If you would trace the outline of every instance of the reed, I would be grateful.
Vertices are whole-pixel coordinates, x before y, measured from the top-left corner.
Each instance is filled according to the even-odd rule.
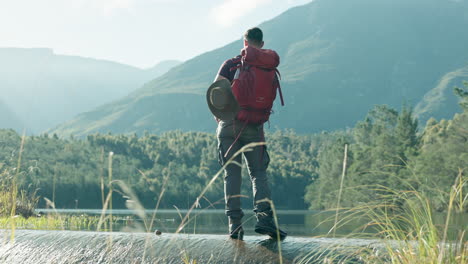
[[[458,183],[454,184],[451,189],[447,209],[445,225],[441,227],[436,224],[433,217],[433,210],[429,198],[422,193],[415,191],[394,191],[383,188],[391,193],[388,198],[393,199],[397,199],[403,202],[402,206],[390,203],[364,208],[364,212],[372,221],[368,224],[377,228],[379,236],[383,238],[386,251],[386,258],[389,263],[399,263],[403,264],[410,263],[432,263],[436,264],[447,263],[468,263],[468,247],[465,230],[452,230],[457,233],[458,239],[448,241],[447,236],[450,225],[450,220],[454,213],[454,202],[463,190],[463,186],[467,184],[467,180],[462,178],[462,173],[457,179]],[[372,256],[369,260],[376,261]]]
[[[297,258],[297,263],[365,263],[420,264],[468,264],[468,246],[466,230],[461,227],[457,229],[451,225],[451,220],[454,215],[462,212],[467,206],[468,194],[462,193],[468,184],[468,181],[460,169],[458,176],[448,192],[449,196],[446,207],[445,223],[441,225],[436,223],[433,213],[435,208],[431,203],[431,199],[424,194],[408,187],[409,190],[393,190],[384,186],[360,186],[359,188],[373,189],[379,193],[386,193],[374,201],[355,207],[346,209],[340,208],[343,212],[338,221],[333,216],[318,224],[334,223],[333,227],[328,234],[334,237],[333,231],[359,218],[367,219],[368,223],[343,238],[349,239],[362,238],[375,240],[374,246],[369,247],[343,248],[337,239],[337,244],[332,244],[322,249],[320,253],[314,252]]]
[[[468,244],[465,230],[450,230],[458,234],[456,239],[448,239],[448,235],[452,216],[458,212],[462,213],[468,205],[468,194],[463,193],[468,184],[468,180],[464,177],[463,170],[459,169],[456,179],[448,192],[447,212],[445,218],[445,224],[441,226],[436,224],[433,217],[434,207],[431,203],[431,199],[424,193],[418,191],[408,182],[404,182],[408,190],[396,190],[380,185],[352,187],[355,189],[371,189],[380,194],[374,202],[368,202],[352,208],[340,208],[341,195],[346,170],[347,156],[347,145],[345,145],[342,176],[337,203],[337,208],[328,211],[335,211],[335,218],[329,217],[318,225],[333,223],[332,227],[327,235],[334,237],[337,229],[357,219],[367,219],[367,224],[345,237],[351,239],[355,238],[378,239],[378,246],[365,248],[360,247],[344,249],[339,243],[329,245],[322,249],[320,253],[312,252],[296,259],[296,263],[373,263],[412,264],[440,264],[444,263],[463,264],[468,263]],[[343,212],[338,220],[339,211]],[[348,251],[345,257],[341,253]]]
[[[346,170],[347,162],[348,144],[345,144],[344,155],[342,173],[340,185],[339,192],[337,200],[337,203],[335,215],[335,219],[333,229],[333,235],[335,238],[336,232],[336,227],[338,220],[339,212],[341,205],[340,207],[341,198]]]

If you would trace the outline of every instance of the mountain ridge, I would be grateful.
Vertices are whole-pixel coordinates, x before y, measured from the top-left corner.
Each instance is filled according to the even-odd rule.
[[[0,48],[0,86],[2,90],[0,97],[3,101],[8,103],[12,109],[29,128],[28,133],[39,133],[66,121],[81,113],[88,111],[103,104],[124,96],[143,85],[148,81],[164,73],[171,67],[177,65],[178,61],[163,61],[148,69],[142,69],[132,66],[106,60],[90,58],[79,56],[55,54],[53,50],[48,48]]]
[[[405,102],[412,106],[417,105],[430,90],[437,86],[439,79],[453,70],[467,66],[468,56],[465,51],[468,44],[468,37],[463,32],[468,25],[463,12],[468,9],[466,1],[454,2],[446,0],[383,1],[365,0],[340,1],[336,0],[317,0],[308,4],[290,9],[277,17],[259,25],[264,32],[265,48],[277,50],[281,57],[280,71],[283,77],[282,84],[286,107],[282,108],[275,106],[271,121],[274,126],[294,129],[301,134],[346,128],[364,117],[369,109],[378,104],[386,104],[398,109]],[[213,80],[222,61],[237,55],[242,47],[242,40],[237,40],[225,46],[199,55],[174,68],[160,77],[149,82],[128,96],[106,105],[108,120],[101,107],[80,116],[53,130],[60,134],[64,131],[80,136],[96,132],[129,133],[158,132],[188,127],[192,131],[213,131],[212,119],[205,102],[204,93]],[[459,106],[447,105],[448,111],[440,112],[435,108],[428,115],[443,118],[456,112]],[[173,114],[172,120],[157,119],[156,109],[158,104],[165,104],[164,113]],[[191,106],[183,106],[184,111],[179,116],[175,115],[181,108],[176,93],[182,102],[192,99]],[[109,109],[120,111],[122,118],[117,118]],[[142,122],[141,116],[154,116]],[[461,82],[461,78],[453,78],[452,82]],[[447,94],[451,99],[446,102],[455,100],[453,95]],[[171,104],[165,101],[169,99],[173,100]],[[165,124],[157,127],[153,124]]]

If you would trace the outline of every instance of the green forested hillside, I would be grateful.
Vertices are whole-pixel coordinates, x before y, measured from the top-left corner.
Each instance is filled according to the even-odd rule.
[[[377,200],[386,193],[377,185],[397,190],[415,190],[426,193],[437,210],[445,210],[446,194],[459,177],[466,177],[468,154],[467,132],[468,128],[468,89],[459,89],[458,93],[461,98],[462,111],[449,120],[430,120],[424,130],[420,127],[410,108],[406,107],[399,111],[384,105],[377,106],[370,111],[365,119],[357,123],[354,128],[346,131],[306,135],[299,135],[291,131],[278,131],[266,135],[271,159],[268,172],[273,191],[273,198],[278,209],[299,209],[303,208],[326,209],[336,206],[342,168],[345,144],[349,145],[346,174],[342,199],[342,206],[354,206],[364,202]],[[62,140],[55,135],[29,136],[25,138],[25,144],[18,181],[22,187],[31,190],[38,188],[38,194],[55,202],[58,208],[101,208],[103,199],[101,187],[107,192],[109,185],[109,159],[112,158],[112,177],[114,189],[120,190],[115,180],[120,180],[133,189],[146,208],[153,208],[159,195],[165,190],[161,206],[165,208],[188,208],[219,169],[217,158],[215,135],[210,133],[173,131],[157,135],[148,133],[140,137],[136,135],[93,134],[84,139],[67,138]],[[13,130],[0,130],[0,186],[8,186],[16,170],[19,154],[21,137]],[[213,206],[223,208],[223,184],[221,176],[201,201],[201,207]],[[125,208],[125,198],[123,193],[114,196],[114,208]],[[251,197],[251,189],[244,170],[245,183],[241,194]],[[245,198],[243,208],[250,208],[251,199]],[[463,192],[468,193],[468,185]],[[42,198],[40,206],[45,206]]]
[[[27,129],[28,134],[38,134],[76,116],[77,114],[91,110],[98,106],[127,95],[148,81],[159,76],[180,62],[174,61],[163,62],[149,69],[142,69],[114,62],[81,57],[60,55],[56,54],[50,49],[0,48],[0,99],[7,103],[23,122]],[[0,122],[0,128],[12,128],[22,132],[25,127],[17,126],[10,126]]]
[[[450,88],[466,76],[468,36],[465,31],[468,26],[466,15],[468,1],[432,0],[352,0],[348,1],[332,0],[316,0],[306,5],[293,8],[275,18],[259,25],[264,31],[266,48],[276,49],[281,57],[282,86],[286,104],[284,108],[275,107],[272,122],[274,127],[295,129],[298,133],[308,133],[339,129],[352,126],[366,115],[367,111],[375,105],[384,104],[396,108],[405,103],[416,107],[414,112],[424,122],[431,117],[450,118],[457,111],[455,98]],[[200,55],[176,67],[164,75],[148,83],[128,96],[84,114],[58,127],[54,132],[64,135],[84,136],[96,132],[130,133],[157,132],[178,129],[186,131],[212,131],[211,116],[206,105],[204,93],[213,80],[220,65],[223,61],[238,54],[243,45],[240,40],[220,48]]]

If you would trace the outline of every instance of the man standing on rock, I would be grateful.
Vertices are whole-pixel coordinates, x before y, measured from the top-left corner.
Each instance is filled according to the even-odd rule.
[[[263,125],[269,118],[277,90],[279,90],[282,103],[283,102],[276,68],[279,64],[279,56],[272,50],[262,49],[264,44],[262,31],[255,26],[244,33],[244,47],[239,55],[224,62],[220,68],[215,80],[208,90],[207,99],[209,107],[218,122],[217,132],[219,161],[222,166],[242,147],[251,143],[265,142]],[[257,220],[255,227],[255,232],[268,235],[275,239],[277,238],[284,239],[287,233],[276,227],[271,208],[271,193],[266,172],[270,159],[265,145],[259,145],[254,147],[252,151],[244,152],[243,154],[252,184],[254,200],[254,210]],[[241,201],[240,197],[242,177],[241,170],[242,157],[239,155],[234,158],[234,162],[229,164],[225,167],[224,184],[226,211],[229,221],[229,234],[231,238],[242,240],[244,232],[242,225],[242,218],[244,214],[241,208]]]

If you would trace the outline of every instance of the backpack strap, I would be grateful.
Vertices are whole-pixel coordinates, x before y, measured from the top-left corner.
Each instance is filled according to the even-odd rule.
[[[277,88],[278,89],[281,101],[281,105],[284,106],[284,101],[281,88],[280,81],[278,80],[281,80],[281,75],[278,69],[275,69],[276,74],[277,78],[276,80],[278,85]]]
[[[237,69],[241,68],[241,65],[237,65],[237,66],[232,67],[231,66],[230,71],[238,70]]]

